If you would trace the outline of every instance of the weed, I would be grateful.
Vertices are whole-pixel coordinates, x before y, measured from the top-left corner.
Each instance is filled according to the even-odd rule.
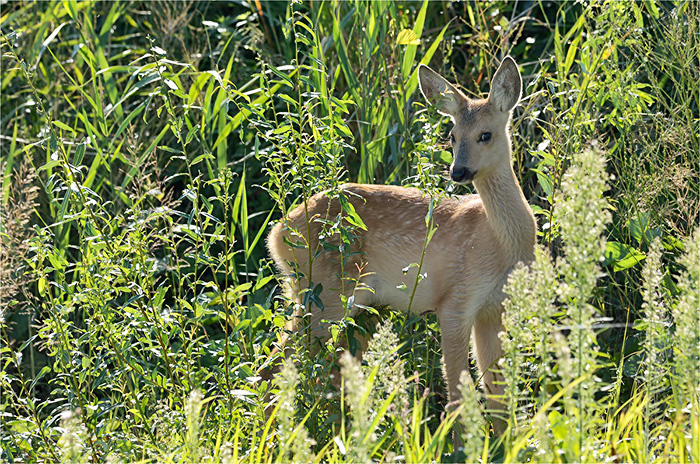
[[[0,312],[1,459],[7,461],[284,462],[504,460],[537,462],[600,461],[700,462],[698,281],[699,147],[698,3],[688,2],[563,1],[550,8],[546,2],[331,2],[170,3],[90,2],[4,2],[0,12]],[[373,309],[331,327],[332,340],[319,350],[302,334],[291,335],[295,355],[273,384],[257,377],[288,322],[304,304],[322,305],[328,296],[307,269],[293,269],[310,280],[302,302],[284,300],[263,245],[270,223],[323,189],[342,202],[341,182],[352,181],[414,185],[436,198],[469,190],[446,184],[445,121],[417,99],[415,68],[427,63],[472,88],[485,90],[489,70],[508,53],[522,64],[526,97],[513,116],[516,171],[542,231],[534,264],[515,269],[508,284],[502,369],[508,394],[507,430],[501,437],[489,432],[476,393],[465,386],[462,405],[445,415],[435,316],[411,317],[388,312],[377,330]],[[324,218],[325,248],[306,253],[334,253],[343,285],[362,292],[347,250],[363,220],[346,206],[339,217]],[[330,381],[343,345],[358,348],[354,335],[377,332],[363,362],[344,357],[342,393]],[[460,422],[466,447],[453,451],[450,431]]]

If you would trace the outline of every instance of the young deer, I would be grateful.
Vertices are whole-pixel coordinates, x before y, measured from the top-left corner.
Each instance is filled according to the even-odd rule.
[[[491,369],[502,354],[498,333],[502,331],[501,318],[503,294],[502,289],[509,273],[518,262],[533,260],[536,237],[536,223],[511,166],[511,142],[509,131],[511,111],[521,97],[522,83],[517,64],[507,56],[493,77],[491,92],[487,99],[470,99],[429,67],[421,65],[418,70],[420,89],[425,97],[441,114],[450,116],[455,124],[449,136],[455,157],[450,169],[451,179],[458,184],[472,182],[479,194],[442,199],[434,208],[433,219],[438,226],[427,248],[421,272],[427,274],[418,285],[411,306],[416,311],[436,310],[440,321],[444,367],[451,401],[458,400],[460,373],[468,368],[470,333],[474,333],[476,356],[492,409],[498,407],[497,399],[504,390]],[[356,252],[345,265],[345,270],[362,269],[361,283],[373,291],[355,291],[353,313],[358,305],[387,305],[400,309],[409,307],[409,295],[396,287],[414,282],[417,270],[414,265],[406,275],[402,269],[419,261],[426,236],[426,216],[430,201],[420,190],[395,186],[345,184],[341,188],[367,227],[366,231],[357,230]],[[288,217],[273,228],[267,242],[269,251],[280,271],[288,277],[288,296],[301,305],[303,296],[298,293],[309,286],[308,272],[314,285],[323,284],[323,308],[309,307],[312,334],[322,340],[330,337],[321,320],[337,321],[345,315],[339,296],[343,283],[340,276],[340,257],[338,253],[322,252],[309,263],[309,249],[291,248],[289,243],[308,243],[312,250],[318,250],[322,219],[336,217],[340,210],[339,202],[319,193],[289,213]],[[355,286],[346,284],[348,297]]]

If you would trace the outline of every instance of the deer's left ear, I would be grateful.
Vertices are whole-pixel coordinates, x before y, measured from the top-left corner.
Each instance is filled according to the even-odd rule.
[[[500,112],[508,112],[512,110],[521,98],[522,88],[522,79],[516,63],[511,56],[507,56],[503,61],[494,75],[492,80],[491,89],[488,99]]]

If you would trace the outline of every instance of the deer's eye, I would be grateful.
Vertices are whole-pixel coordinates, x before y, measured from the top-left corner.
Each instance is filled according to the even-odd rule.
[[[449,136],[450,138],[450,142],[453,146],[454,145],[456,141],[454,133],[450,132]]]
[[[490,141],[491,139],[491,133],[489,132],[485,132],[480,135],[479,142],[485,143]]]

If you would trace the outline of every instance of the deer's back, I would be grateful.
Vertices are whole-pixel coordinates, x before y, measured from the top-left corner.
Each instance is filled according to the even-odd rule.
[[[357,253],[347,258],[343,272],[353,279],[362,276],[362,282],[375,290],[365,294],[363,304],[382,303],[405,309],[415,282],[421,256],[426,239],[426,218],[430,205],[430,198],[417,189],[394,186],[346,184],[341,187],[368,230],[355,229],[356,238],[351,253]],[[483,205],[478,195],[447,197],[433,202],[433,220],[437,228],[427,247],[420,271],[423,276],[415,294],[411,310],[424,311],[440,307],[441,303],[452,298],[487,298],[504,275],[507,264],[501,262],[498,245],[488,223]],[[288,225],[306,237],[308,233],[306,219],[308,214],[312,249],[317,249],[323,220],[335,220],[341,209],[338,199],[330,201],[323,192],[313,196],[308,203],[308,210],[302,204],[288,215]],[[330,282],[341,270],[341,257],[339,252],[323,251],[314,258],[313,277],[314,282],[329,280],[324,288],[340,285],[338,281]],[[283,260],[292,261],[290,248],[281,238],[286,235],[293,244],[295,240],[278,225],[271,235],[269,243],[271,254],[279,266],[284,269]],[[296,248],[294,258],[302,271],[308,266],[308,251]],[[338,246],[337,236],[325,239]]]

